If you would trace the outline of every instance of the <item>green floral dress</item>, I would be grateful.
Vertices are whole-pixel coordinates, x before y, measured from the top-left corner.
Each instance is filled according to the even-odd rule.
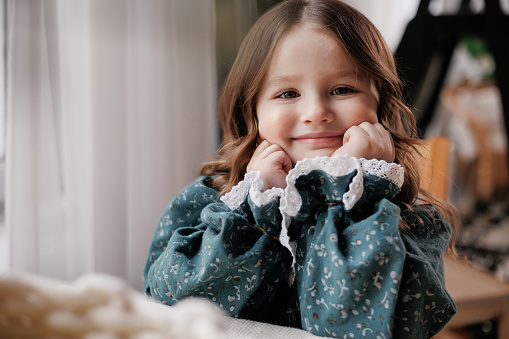
[[[182,191],[167,207],[161,218],[151,245],[144,273],[146,294],[168,305],[191,296],[210,299],[232,316],[305,329],[319,336],[347,338],[429,338],[441,330],[456,312],[456,307],[444,287],[442,256],[450,239],[451,229],[433,206],[420,206],[402,215],[399,208],[390,201],[400,190],[403,180],[403,169],[398,165],[376,160],[358,159],[344,155],[336,157],[319,157],[298,162],[288,175],[286,189],[264,190],[260,172],[251,172],[227,195],[220,197],[218,191],[211,187],[211,177],[202,176]],[[398,227],[401,216],[411,228],[402,233]]]

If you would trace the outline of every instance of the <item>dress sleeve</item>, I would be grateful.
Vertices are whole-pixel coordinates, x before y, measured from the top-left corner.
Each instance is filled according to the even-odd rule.
[[[206,185],[202,179],[187,188],[171,202],[162,216],[153,241],[145,269],[145,293],[157,300],[170,305],[189,296],[201,297],[213,300],[232,316],[249,317],[258,307],[272,298],[279,285],[284,282],[284,272],[290,259],[289,254],[280,244],[277,238],[281,228],[281,215],[278,210],[279,198],[266,199],[265,204],[257,205],[251,198],[249,193],[239,200],[236,207],[232,211],[225,203],[217,201],[218,193]]]
[[[433,205],[415,207],[411,212],[405,214],[403,218],[409,228],[401,234],[406,250],[406,255],[398,298],[394,331],[394,338],[428,338],[439,332],[455,314],[457,309],[452,299],[445,289],[443,259],[443,254],[446,250],[452,233],[452,228],[442,217],[439,211]]]
[[[447,322],[451,315],[449,309],[452,303],[444,289],[441,267],[441,254],[447,243],[448,238],[422,239],[420,233],[401,234],[399,230],[400,208],[390,201],[400,190],[400,184],[390,180],[379,173],[362,173],[361,188],[357,190],[354,206],[345,206],[345,198],[358,174],[358,169],[344,175],[333,175],[322,169],[316,169],[297,178],[294,185],[300,196],[298,210],[292,217],[292,225],[300,225],[300,237],[298,241],[296,257],[296,280],[300,303],[302,327],[317,335],[337,337],[424,338],[430,337]],[[435,324],[422,324],[425,315],[417,321],[407,321],[411,317],[416,317],[415,311],[427,306],[432,299],[429,288],[436,289],[434,303],[429,305],[444,312]],[[426,252],[427,270],[435,269],[434,274],[423,275],[425,268],[417,269],[417,261],[423,254],[416,249]],[[416,271],[420,273],[421,283],[407,285],[407,281],[413,277]],[[411,331],[403,336],[397,336],[405,320]],[[410,298],[423,302],[410,307]],[[434,246],[422,249],[424,243],[433,243],[439,241]]]

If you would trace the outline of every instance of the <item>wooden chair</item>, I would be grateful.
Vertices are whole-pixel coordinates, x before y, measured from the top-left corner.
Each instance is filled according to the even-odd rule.
[[[444,256],[445,284],[447,290],[455,302],[458,309],[457,313],[442,332],[435,336],[436,339],[448,339],[471,338],[461,329],[470,325],[481,324],[486,321],[497,321],[497,335],[499,339],[509,339],[509,284],[498,281],[490,274],[486,273],[475,267],[450,256]],[[421,166],[421,186],[425,188],[439,198],[445,200],[447,196],[447,173],[449,153],[449,142],[447,138],[429,138],[422,150],[423,156],[431,161],[422,161]]]

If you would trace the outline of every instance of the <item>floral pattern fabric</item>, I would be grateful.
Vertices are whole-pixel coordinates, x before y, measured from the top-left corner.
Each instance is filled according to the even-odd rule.
[[[168,305],[191,296],[210,299],[232,316],[302,328],[321,336],[348,338],[429,338],[442,329],[457,310],[444,287],[442,257],[450,238],[451,229],[433,206],[422,206],[402,215],[399,208],[390,201],[399,193],[401,183],[395,183],[379,172],[375,175],[358,167],[347,174],[334,175],[326,166],[316,166],[289,181],[287,189],[270,193],[270,199],[260,199],[259,185],[253,191],[253,184],[233,206],[220,200],[219,192],[211,187],[211,177],[202,176],[186,188],[168,205],[159,222],[149,253],[144,273],[146,294]],[[344,198],[360,169],[362,173],[362,187],[352,208],[345,208]],[[285,191],[296,190],[301,199],[290,215],[285,212]],[[401,217],[411,227],[402,233],[398,227]],[[291,240],[290,247],[280,242],[282,230]],[[329,163],[328,159],[311,160]]]

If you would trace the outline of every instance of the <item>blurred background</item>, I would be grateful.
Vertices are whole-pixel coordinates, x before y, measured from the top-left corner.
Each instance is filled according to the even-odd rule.
[[[0,3],[0,110],[0,271],[25,271],[70,281],[87,272],[104,272],[126,279],[132,287],[140,290],[147,251],[160,215],[168,202],[196,177],[201,163],[211,159],[219,143],[220,132],[216,118],[217,96],[244,36],[258,16],[279,1],[275,0],[5,0]],[[509,1],[475,0],[349,0],[350,4],[362,11],[378,27],[396,56],[407,85],[407,99],[414,109],[422,137],[447,136],[451,141],[449,198],[459,209],[463,223],[458,239],[458,250],[501,281],[509,282],[509,245],[507,132],[509,107],[507,61],[509,54],[506,26],[497,26],[490,30],[477,29],[477,21],[462,21],[462,17],[508,18]],[[454,18],[448,24],[442,18]]]

